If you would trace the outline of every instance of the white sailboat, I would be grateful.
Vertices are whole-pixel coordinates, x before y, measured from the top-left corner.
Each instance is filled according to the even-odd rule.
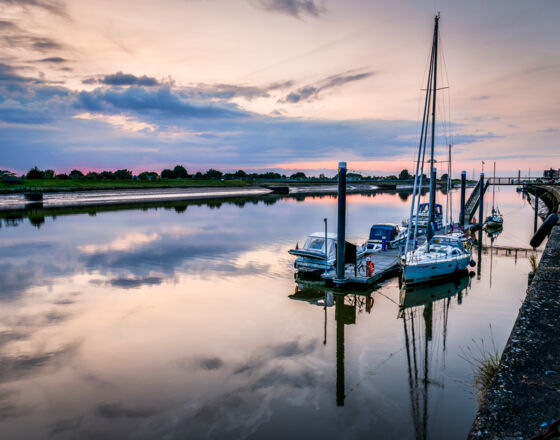
[[[499,210],[495,205],[495,184],[493,185],[492,200],[492,208],[491,215],[486,218],[485,222],[487,229],[491,229],[495,230],[499,229],[503,227],[503,217]],[[496,177],[496,162],[494,162],[494,181]]]
[[[436,222],[435,208],[436,176],[434,165],[434,153],[436,114],[437,69],[438,45],[438,33],[439,13],[435,18],[434,33],[423,119],[419,146],[409,224],[414,226],[409,229],[404,253],[401,260],[404,281],[408,284],[420,283],[453,275],[466,270],[471,260],[472,251],[470,243],[462,232],[452,232],[440,235],[434,235]],[[420,205],[420,190],[423,176],[428,134],[428,128],[431,128],[430,162],[430,196],[428,210],[427,240],[422,246],[416,247],[418,232]],[[451,176],[448,174],[448,183]],[[429,116],[431,106],[431,118]],[[414,213],[416,204],[416,215]]]

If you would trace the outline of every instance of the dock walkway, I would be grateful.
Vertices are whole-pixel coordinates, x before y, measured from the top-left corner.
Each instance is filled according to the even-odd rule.
[[[400,267],[399,262],[401,251],[399,248],[394,249],[389,249],[385,251],[376,252],[369,255],[374,264],[374,272],[372,276],[367,277],[365,264],[359,267],[355,273],[354,268],[347,268],[344,280],[336,280],[336,275],[334,272],[323,275],[322,277],[327,282],[331,282],[340,287],[355,285],[373,285],[398,271]]]

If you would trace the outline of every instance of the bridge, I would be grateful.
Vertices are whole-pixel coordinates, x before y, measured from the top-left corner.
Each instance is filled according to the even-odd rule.
[[[484,186],[482,190],[483,195],[487,190],[490,185],[504,185],[527,186],[531,188],[538,184],[545,184],[551,179],[545,179],[541,177],[523,177],[519,176],[513,177],[490,177],[485,179]],[[465,221],[470,222],[475,215],[480,202],[481,188],[481,180],[479,180],[470,195],[465,204]]]

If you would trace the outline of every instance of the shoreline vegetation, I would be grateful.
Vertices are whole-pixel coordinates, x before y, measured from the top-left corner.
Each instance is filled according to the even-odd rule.
[[[58,174],[53,170],[41,170],[36,166],[30,170],[25,175],[19,176],[8,170],[0,170],[0,194],[28,192],[52,192],[127,189],[195,188],[212,187],[242,187],[264,185],[308,185],[335,184],[338,176],[326,177],[323,173],[316,177],[310,177],[301,172],[297,172],[288,176],[274,172],[256,173],[248,173],[242,170],[231,173],[225,173],[211,168],[206,173],[198,172],[190,175],[182,165],[178,165],[171,169],[165,169],[160,173],[153,171],[145,171],[136,175],[126,169],[111,171],[92,172],[84,173],[76,168],[67,174]],[[349,181],[367,183],[400,182],[404,184],[411,183],[414,176],[409,174],[408,170],[402,170],[399,175],[381,176],[366,176],[356,173],[348,173],[347,177]],[[448,175],[444,174],[441,179],[446,180]]]

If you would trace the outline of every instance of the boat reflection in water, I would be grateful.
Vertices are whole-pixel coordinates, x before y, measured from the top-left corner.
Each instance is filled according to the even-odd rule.
[[[365,312],[371,313],[374,301],[372,293],[375,289],[371,289],[366,291],[341,291],[334,288],[325,287],[323,282],[316,282],[296,277],[296,286],[295,293],[289,296],[291,299],[304,301],[324,308],[324,333],[323,344],[326,345],[327,327],[327,308],[335,305],[336,335],[337,342],[336,349],[336,402],[337,406],[343,406],[345,399],[345,360],[344,356],[345,350],[345,325],[354,325],[356,322],[356,314]]]
[[[445,365],[447,330],[449,307],[455,296],[458,305],[462,304],[463,296],[470,285],[470,278],[469,273],[450,281],[412,286],[402,288],[400,292],[400,309],[399,316],[403,321],[408,370],[408,378],[413,422],[416,439],[428,439],[428,409],[429,385],[444,387],[443,376]],[[430,365],[430,361],[435,361],[437,365]]]

